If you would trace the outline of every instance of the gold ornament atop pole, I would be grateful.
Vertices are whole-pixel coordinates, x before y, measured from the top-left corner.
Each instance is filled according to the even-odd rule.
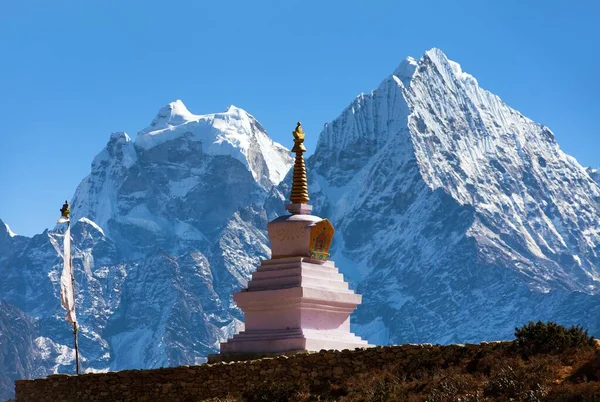
[[[61,217],[66,218],[68,221],[70,213],[70,208],[67,199],[60,210],[61,214]]]
[[[293,174],[293,179],[290,200],[293,204],[307,204],[309,200],[307,179],[305,163],[303,156],[303,154],[306,150],[303,144],[305,136],[300,122],[298,122],[296,128],[293,133],[294,139],[294,145],[292,152],[296,152]]]

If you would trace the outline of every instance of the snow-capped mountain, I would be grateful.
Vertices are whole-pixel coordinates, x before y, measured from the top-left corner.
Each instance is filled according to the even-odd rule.
[[[285,148],[271,140],[256,119],[241,109],[231,106],[226,112],[207,115],[192,115],[179,100],[162,108],[150,126],[139,133],[134,142],[124,133],[113,133],[104,149],[93,159],[91,172],[78,187],[72,199],[72,233],[82,365],[86,370],[112,370],[200,363],[238,328],[241,316],[231,301],[231,294],[243,285],[259,261],[270,256],[265,223],[283,208],[283,199],[275,188],[291,167],[292,158]],[[40,330],[35,335],[35,349],[43,356],[43,373],[73,371],[72,333],[59,304],[59,283],[64,226],[29,239],[11,232],[8,226],[0,221],[0,295],[16,310],[38,320]],[[19,370],[20,376],[32,376],[33,371]]]
[[[323,214],[336,223],[339,235],[334,257],[343,266],[354,266],[352,275],[364,300],[357,314],[359,333],[378,343],[421,342],[459,342],[511,337],[514,327],[531,319],[553,319],[568,323],[581,323],[599,334],[600,321],[592,311],[598,311],[600,270],[600,188],[576,160],[562,152],[548,128],[529,119],[503,103],[499,97],[480,87],[475,79],[437,49],[430,50],[418,61],[408,58],[370,94],[360,95],[337,119],[327,125],[308,164],[312,194]]]
[[[161,108],[149,127],[139,132],[134,142],[124,133],[113,133],[107,146],[93,161],[91,174],[80,184],[73,199],[73,214],[75,218],[88,217],[107,233],[122,231],[122,227],[134,227],[147,233],[144,238],[130,239],[148,245],[147,240],[164,239],[176,237],[188,240],[203,241],[205,235],[214,229],[214,223],[227,217],[240,206],[248,206],[264,197],[260,195],[281,181],[291,166],[292,158],[284,147],[272,141],[258,121],[242,109],[230,105],[226,112],[206,115],[192,115],[181,101],[177,100]],[[215,177],[215,188],[204,182],[206,176]]]
[[[307,161],[313,212],[330,219],[336,228],[332,258],[363,296],[363,304],[354,316],[353,329],[373,343],[430,342],[448,343],[512,338],[514,327],[536,319],[582,324],[599,335],[600,195],[597,171],[585,169],[560,150],[551,131],[510,108],[436,48],[417,60],[408,58],[371,93],[360,95],[321,132],[315,154]],[[223,113],[194,115],[178,100],[160,109],[154,121],[132,140],[124,133],[113,133],[105,149],[94,159],[90,175],[81,182],[72,199],[72,229],[82,365],[85,370],[112,370],[200,363],[240,326],[242,317],[230,296],[244,284],[261,259],[269,256],[266,222],[284,212],[283,203],[288,191],[292,158],[282,146],[271,141],[260,124],[246,112],[233,106]],[[73,371],[72,335],[59,303],[60,250],[64,228],[59,227],[30,238],[16,235],[0,220],[0,311],[1,345],[27,340],[28,348],[19,351],[0,347],[0,361],[12,362],[0,376],[3,385],[17,376],[31,377],[58,371]]]

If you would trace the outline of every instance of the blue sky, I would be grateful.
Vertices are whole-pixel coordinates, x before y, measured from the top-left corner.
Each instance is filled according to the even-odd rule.
[[[307,146],[311,153],[323,124],[337,117],[357,94],[372,90],[408,55],[418,58],[429,48],[438,47],[478,79],[481,86],[499,95],[506,103],[553,130],[562,148],[585,165],[600,166],[600,107],[598,67],[600,56],[600,1],[460,1],[226,1],[66,1],[0,0],[0,189],[0,217],[18,234],[32,235],[53,226],[63,200],[72,196],[77,185],[89,172],[92,159],[104,147],[112,131],[125,131],[132,135],[149,124],[160,107],[179,97],[194,114],[223,111],[232,103],[255,115],[273,138],[288,147],[295,122],[301,120],[307,134]]]

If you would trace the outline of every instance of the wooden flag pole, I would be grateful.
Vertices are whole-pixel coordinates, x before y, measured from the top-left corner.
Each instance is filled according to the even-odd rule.
[[[78,342],[78,330],[77,321],[73,322],[73,327],[74,343],[76,362],[76,374],[79,375],[79,363]],[[71,266],[71,277],[73,289],[74,299],[75,297],[75,285],[73,272],[72,265],[72,257],[70,262]],[[69,224],[70,226],[70,221]]]
[[[76,360],[76,373],[78,376],[79,372],[79,362],[78,343],[78,334],[77,336],[78,330],[77,323],[75,322],[74,321],[73,326],[74,341]]]

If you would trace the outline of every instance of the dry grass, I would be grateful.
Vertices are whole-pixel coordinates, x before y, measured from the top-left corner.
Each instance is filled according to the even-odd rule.
[[[410,402],[425,401],[429,402],[522,401],[600,401],[600,351],[595,347],[581,346],[554,353],[522,354],[512,344],[502,344],[492,350],[484,353],[474,348],[442,347],[435,351],[424,351],[420,354],[400,357],[387,367],[333,381],[320,381],[318,387],[308,380],[291,385],[280,383],[265,383],[258,387],[246,391],[243,396],[231,397],[227,401],[289,401],[306,402],[310,401],[371,402],[387,401]]]

